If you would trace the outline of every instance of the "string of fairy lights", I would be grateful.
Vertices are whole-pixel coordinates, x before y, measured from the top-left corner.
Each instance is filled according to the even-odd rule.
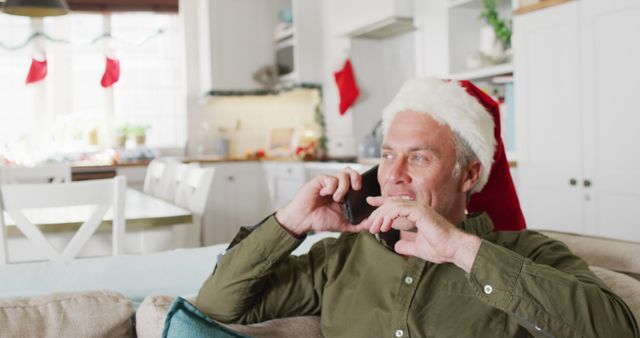
[[[34,32],[21,43],[12,46],[0,41],[0,48],[10,51],[16,51],[24,48],[30,45],[30,43],[38,38],[42,38],[50,42],[57,43],[67,44],[75,46],[86,46],[95,44],[105,39],[108,39],[113,42],[127,46],[130,48],[137,48],[142,46],[153,39],[166,33],[166,29],[159,28],[138,42],[131,42],[114,36],[110,33],[104,33],[94,38],[84,42],[78,41],[72,41],[68,39],[58,38],[54,37],[42,32]]]
[[[48,68],[45,50],[41,43],[43,40],[54,43],[65,44],[76,46],[86,46],[93,45],[106,39],[111,45],[116,44],[120,47],[125,45],[127,49],[135,49],[140,47],[160,36],[166,33],[166,29],[159,28],[137,42],[127,41],[114,36],[109,32],[101,34],[87,41],[74,41],[67,39],[54,37],[42,32],[35,32],[30,35],[21,43],[10,45],[0,41],[0,48],[9,51],[17,51],[32,45],[36,46],[36,51],[33,55],[31,65],[25,83],[30,84],[44,80],[48,72]],[[120,65],[119,61],[114,55],[112,48],[105,48],[106,65],[104,73],[101,81],[101,85],[106,88],[110,87],[119,80],[120,74]]]

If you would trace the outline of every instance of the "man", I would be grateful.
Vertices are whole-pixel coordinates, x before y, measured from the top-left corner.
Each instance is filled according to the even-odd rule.
[[[485,107],[486,99],[471,83],[446,82],[435,79],[418,79],[407,82],[383,113],[385,135],[378,175],[382,196],[369,197],[368,202],[378,208],[359,225],[350,225],[341,214],[341,203],[349,188],[360,189],[361,176],[349,168],[339,175],[316,177],[304,185],[290,203],[265,220],[249,235],[227,252],[219,261],[216,272],[207,280],[199,293],[196,304],[202,311],[223,322],[258,322],[273,318],[302,315],[320,315],[323,334],[328,337],[428,337],[639,337],[638,328],[628,307],[596,277],[582,260],[571,254],[564,244],[531,231],[494,232],[492,221],[486,213],[467,214],[469,195],[483,190],[488,183],[509,188],[500,177],[509,177],[504,173],[489,173],[497,149],[493,119]],[[305,255],[298,257],[289,256],[309,231],[343,231],[339,239],[327,239],[318,243]],[[518,208],[509,195],[504,206],[494,197],[491,207],[499,220],[505,214],[520,223],[519,212],[494,210]],[[402,230],[396,246],[386,246],[378,237],[393,228]]]

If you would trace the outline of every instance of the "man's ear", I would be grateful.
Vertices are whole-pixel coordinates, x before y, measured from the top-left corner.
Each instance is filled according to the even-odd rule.
[[[461,175],[461,191],[466,193],[470,191],[476,184],[480,177],[482,170],[482,166],[479,160],[474,160],[462,169]]]

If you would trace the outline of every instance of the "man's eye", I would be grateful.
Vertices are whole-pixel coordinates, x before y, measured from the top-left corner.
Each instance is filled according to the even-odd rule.
[[[428,162],[428,158],[426,156],[418,154],[417,154],[410,157],[411,162],[412,162],[415,164],[425,164]]]
[[[387,152],[383,152],[381,155],[382,159],[387,160],[392,160],[394,157],[393,153]]]

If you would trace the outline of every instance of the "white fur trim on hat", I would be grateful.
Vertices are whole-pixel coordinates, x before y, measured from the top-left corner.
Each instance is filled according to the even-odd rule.
[[[389,105],[382,112],[383,128],[385,135],[394,116],[399,112],[408,110],[427,114],[440,123],[446,124],[458,135],[468,143],[482,165],[481,175],[477,183],[471,191],[473,193],[481,191],[487,182],[492,165],[497,142],[494,136],[494,122],[492,116],[476,98],[471,95],[456,81],[445,81],[435,78],[421,78],[409,80],[405,83]]]

